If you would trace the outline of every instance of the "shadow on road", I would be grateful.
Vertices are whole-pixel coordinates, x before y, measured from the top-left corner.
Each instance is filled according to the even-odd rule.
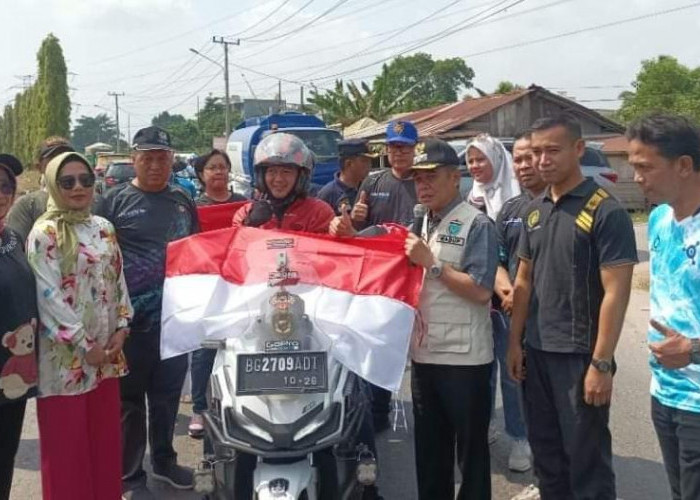
[[[615,455],[614,460],[614,466],[616,475],[617,497],[623,500],[652,500],[670,498],[670,491],[665,470],[662,463],[635,457],[630,457]]]

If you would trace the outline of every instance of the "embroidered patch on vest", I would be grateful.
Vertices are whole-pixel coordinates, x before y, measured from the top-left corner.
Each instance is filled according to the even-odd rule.
[[[454,220],[449,222],[448,227],[448,233],[452,236],[456,236],[461,230],[463,225],[461,221],[455,220]]]
[[[458,246],[464,246],[466,241],[465,238],[459,237],[453,235],[447,234],[437,234],[437,242],[447,244]]]

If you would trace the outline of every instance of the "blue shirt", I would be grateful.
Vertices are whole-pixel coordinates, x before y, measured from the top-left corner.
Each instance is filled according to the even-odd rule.
[[[700,251],[700,213],[679,221],[675,221],[673,209],[667,205],[661,205],[653,211],[649,219],[650,262],[650,289],[651,317],[690,338],[700,338]],[[691,364],[682,369],[666,369],[659,364],[654,357],[650,355],[650,364],[652,372],[651,393],[663,405],[678,409],[700,413],[700,365]],[[663,340],[663,336],[650,326],[648,334],[649,343]]]
[[[340,210],[343,205],[348,205],[349,209],[353,206],[358,193],[358,189],[347,185],[342,182],[339,177],[340,172],[337,172],[333,181],[330,182],[321,188],[317,195],[318,198],[329,204],[337,215],[341,215]]]

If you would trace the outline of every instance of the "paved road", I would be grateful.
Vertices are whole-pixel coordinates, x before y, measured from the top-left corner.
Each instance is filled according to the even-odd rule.
[[[648,388],[650,376],[646,365],[647,353],[645,342],[645,331],[648,318],[648,295],[645,291],[634,290],[618,352],[619,370],[616,380],[611,423],[619,498],[626,500],[657,500],[669,497],[659,451],[649,417],[649,403]],[[404,401],[410,430],[391,431],[381,435],[379,442],[382,473],[381,488],[387,500],[408,500],[416,497],[412,447],[412,424],[409,392],[406,381],[400,395]],[[39,471],[37,431],[34,404],[30,404],[18,457],[11,499],[17,500],[41,499]],[[500,438],[492,448],[493,498],[497,500],[507,500],[532,481],[531,473],[517,474],[506,470],[510,443],[503,431],[500,401],[498,405]],[[192,405],[182,404],[176,432],[176,447],[184,464],[193,466],[197,463],[201,444],[187,437],[186,428]],[[153,488],[160,499],[194,499],[199,497],[190,492],[177,492],[155,484]]]

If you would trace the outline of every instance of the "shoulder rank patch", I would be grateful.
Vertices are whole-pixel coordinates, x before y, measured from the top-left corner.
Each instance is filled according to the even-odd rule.
[[[604,200],[610,196],[606,191],[599,187],[591,196],[577,216],[576,221],[576,226],[586,233],[590,233],[592,231],[594,222],[594,216],[595,212],[603,200]]]

